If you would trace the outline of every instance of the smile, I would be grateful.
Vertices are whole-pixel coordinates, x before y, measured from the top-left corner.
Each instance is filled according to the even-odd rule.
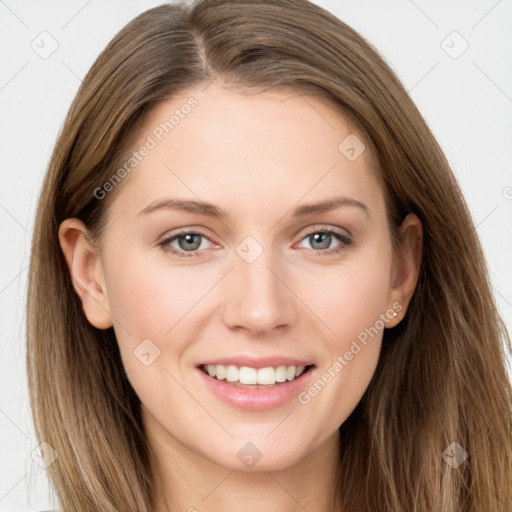
[[[204,365],[201,367],[209,376],[221,381],[225,380],[230,383],[235,383],[246,385],[258,385],[267,386],[294,380],[304,373],[309,366],[288,366],[282,365],[275,367],[255,368],[246,366],[238,367],[234,365]]]
[[[297,397],[299,393],[305,389],[316,373],[314,364],[265,366],[256,368],[252,366],[238,366],[231,364],[200,364],[196,369],[198,376],[212,395],[225,404],[240,410],[251,411],[261,411],[273,409],[285,404]]]

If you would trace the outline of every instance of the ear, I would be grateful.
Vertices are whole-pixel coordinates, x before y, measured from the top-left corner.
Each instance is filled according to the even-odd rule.
[[[59,241],[69,269],[73,286],[80,298],[84,312],[89,322],[98,329],[107,329],[113,325],[109,304],[103,269],[103,264],[99,250],[88,239],[88,230],[84,223],[76,218],[70,218],[62,222],[59,228]]]
[[[386,327],[393,327],[398,324],[405,315],[418,281],[422,259],[423,239],[423,230],[421,222],[415,214],[411,213],[407,215],[399,229],[399,235],[402,242],[397,245],[393,266],[394,266],[388,300],[389,307],[398,314],[397,316],[391,319],[386,323]]]

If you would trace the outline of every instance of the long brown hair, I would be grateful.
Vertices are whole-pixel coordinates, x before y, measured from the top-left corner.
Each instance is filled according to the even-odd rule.
[[[385,331],[379,364],[363,399],[340,428],[341,447],[336,495],[344,510],[392,512],[503,512],[512,510],[512,390],[506,371],[506,356],[511,350],[510,339],[493,299],[483,252],[465,202],[448,163],[429,128],[393,71],[365,39],[329,12],[304,0],[201,0],[190,5],[163,5],[143,12],[118,33],[94,63],[78,91],[55,146],[38,205],[30,264],[27,323],[28,341],[27,360],[32,410],[38,439],[50,444],[59,456],[47,469],[64,511],[152,511],[153,501],[150,452],[141,425],[140,403],[125,374],[113,330],[99,330],[87,323],[58,241],[58,227],[65,218],[79,217],[95,236],[100,236],[114,193],[99,201],[93,192],[111,178],[143,118],[158,103],[187,88],[219,77],[232,86],[260,91],[284,87],[318,95],[358,125],[372,146],[385,192],[393,241],[403,216],[413,211],[424,224],[423,260],[418,284],[405,319],[396,327]],[[455,468],[442,454],[454,457],[459,444],[468,457]]]

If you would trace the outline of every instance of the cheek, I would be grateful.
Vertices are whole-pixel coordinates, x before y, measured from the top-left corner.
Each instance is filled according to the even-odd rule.
[[[333,290],[332,299],[333,307],[330,311],[330,319],[337,336],[342,340],[355,337],[366,329],[374,325],[386,308],[386,304],[389,291],[388,284],[389,280],[381,274],[367,270],[361,273],[355,273],[345,277],[339,285],[338,290]]]
[[[124,328],[134,336],[160,336],[164,327],[165,320],[172,321],[172,310],[169,306],[177,303],[176,286],[166,287],[161,275],[156,272],[137,265],[130,265],[125,263],[110,271],[108,284],[110,309],[115,322]]]
[[[347,259],[345,263],[334,271],[330,268],[322,282],[322,286],[317,286],[317,293],[313,294],[309,293],[311,307],[325,323],[330,328],[328,337],[331,350],[341,350],[360,334],[375,326],[382,329],[382,322],[379,316],[386,311],[390,287],[391,251],[390,247],[384,239],[381,244],[375,244]]]
[[[156,258],[143,251],[127,250],[122,259],[116,258],[114,254],[105,256],[106,277],[110,309],[115,321],[135,336],[155,337],[160,338],[167,333],[203,294],[208,282],[204,273],[189,271],[183,267],[165,264],[165,258]],[[156,251],[161,249],[151,249]]]
[[[189,272],[185,273],[178,268],[173,269],[148,264],[148,257],[135,251],[131,254],[125,252],[126,256],[121,259],[112,258],[106,261],[106,278],[110,310],[112,315],[116,336],[127,373],[136,368],[140,370],[140,363],[135,356],[145,346],[144,353],[149,352],[156,354],[160,351],[156,366],[160,366],[165,357],[175,358],[186,348],[180,344],[180,338],[173,335],[172,329],[177,325],[181,327],[180,322],[199,299],[206,285],[200,277]],[[164,341],[172,338],[172,354],[166,347]]]

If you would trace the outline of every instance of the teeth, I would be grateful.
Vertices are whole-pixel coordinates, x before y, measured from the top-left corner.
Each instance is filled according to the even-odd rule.
[[[224,380],[226,377],[226,367],[222,365],[208,365],[209,367],[214,369],[213,374],[214,375],[209,374],[213,377],[217,376],[216,377],[220,380]]]
[[[240,383],[247,384],[258,384],[258,370],[248,367],[241,367],[239,371],[239,377],[238,379]]]
[[[203,367],[210,377],[214,377],[220,380],[225,380],[229,382],[238,382],[242,384],[274,385],[276,382],[280,383],[293,380],[301,375],[305,370],[305,366],[286,366],[282,365],[277,367],[268,367],[257,369],[249,367],[237,367],[233,365],[205,365]]]
[[[275,381],[280,382],[286,382],[287,372],[286,366],[278,366],[275,371]]]
[[[232,365],[228,365],[225,372],[226,376],[227,377],[225,377],[228,382],[234,382],[239,380],[239,372],[237,367]]]

